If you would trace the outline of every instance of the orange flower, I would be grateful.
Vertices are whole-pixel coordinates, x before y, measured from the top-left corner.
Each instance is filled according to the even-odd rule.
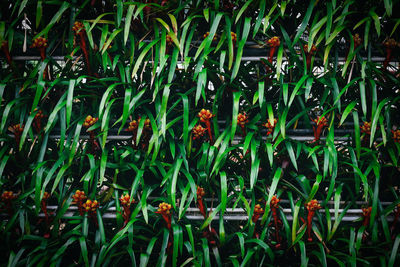
[[[369,122],[364,122],[362,126],[360,126],[361,130],[361,133],[364,133],[370,135],[371,133],[371,123]]]
[[[361,44],[362,40],[357,32],[354,36],[353,34],[354,48],[356,48]]]
[[[164,214],[169,214],[167,215],[171,214],[171,211],[170,211],[172,207],[171,205],[165,202],[163,202],[159,204],[159,210],[158,208],[157,213]]]
[[[85,31],[85,30],[84,26],[82,22],[77,21],[75,22],[74,23],[74,27],[73,25],[72,29],[75,33],[76,34],[81,31]]]
[[[307,54],[314,54],[317,49],[315,45],[313,43],[311,48],[309,52],[308,48],[308,44],[305,44],[303,47],[304,52]]]
[[[135,120],[134,120],[129,123],[129,127],[128,127],[127,131],[135,132],[137,130],[138,126],[138,122]]]
[[[207,32],[203,35],[204,40],[205,39],[209,36],[209,34],[211,33]],[[213,41],[217,41],[218,37],[216,33],[213,38]]]
[[[130,198],[129,194],[125,194],[127,195],[122,195],[119,199],[122,205],[125,206],[129,207],[131,204],[135,203],[135,201],[133,198],[130,202]]]
[[[391,38],[387,40],[382,44],[387,48],[392,49],[396,47],[397,46],[397,42],[393,39]]]
[[[92,200],[88,199],[83,205],[84,210],[89,213],[96,214],[98,207],[99,209],[99,204],[97,200]]]
[[[205,133],[207,129],[203,127],[199,124],[195,126],[192,131],[193,133],[193,140],[195,140],[201,138]]]
[[[216,115],[214,115],[208,110],[203,109],[198,113],[198,117],[199,117],[201,122],[205,122],[210,120],[211,118],[215,116]]]
[[[273,126],[270,120],[268,118],[268,122],[262,125],[263,126],[267,128],[268,128],[268,129],[267,135],[269,135],[273,133],[274,132],[274,128],[275,128],[277,124],[277,120],[278,119],[274,118],[273,122]]]
[[[236,42],[237,41],[237,37],[236,33],[232,32],[231,33],[231,38],[233,42]]]
[[[43,194],[42,201],[44,200],[48,200],[50,198],[50,194],[48,192],[44,192]]]
[[[156,213],[161,214],[167,225],[167,227],[170,231],[171,229],[171,224],[172,218],[171,220],[172,215],[171,211],[170,211],[172,207],[171,205],[165,202],[163,202],[159,204],[159,208]]]
[[[395,131],[392,130],[393,137],[393,141],[397,143],[400,143],[400,131],[399,129]]]
[[[168,46],[172,46],[173,42],[173,41],[170,35],[168,35],[170,34],[166,35],[166,43]]]
[[[274,195],[275,196],[272,196],[270,203],[271,208],[279,208],[279,205],[280,199],[278,198]]]
[[[279,37],[275,36],[271,38],[267,41],[267,44],[271,47],[275,47],[275,48],[280,46],[280,41]]]
[[[260,204],[256,204],[254,208],[254,210],[252,218],[252,222],[255,223],[257,222],[260,216],[264,214],[264,209],[262,208]]]
[[[1,196],[1,200],[4,202],[8,202],[17,198],[17,195],[12,191],[4,191]]]
[[[205,190],[201,187],[197,186],[197,193],[196,191],[197,195],[197,198],[198,200],[203,198],[205,195]]]
[[[83,124],[84,127],[87,128],[88,128],[94,125],[98,120],[98,118],[94,118],[90,115],[88,115],[85,120]]]
[[[75,203],[78,203],[83,201],[87,199],[87,196],[86,196],[84,191],[76,190],[76,192],[72,197]]]
[[[39,37],[33,40],[33,44],[31,46],[32,48],[36,48],[41,49],[39,48],[44,48],[48,47],[48,41],[47,39],[42,37]]]
[[[318,118],[313,120],[313,121],[318,127],[321,126],[326,126],[328,125],[327,120],[325,117],[321,117],[319,116]]]
[[[305,204],[306,207],[309,212],[314,212],[320,209],[321,209],[321,207],[317,200],[314,199],[309,202]]]
[[[312,220],[316,211],[320,209],[321,209],[321,207],[317,200],[314,199],[307,203],[305,205],[308,211],[307,220],[307,227],[308,241],[310,242],[312,241],[311,232],[312,224]]]
[[[247,124],[249,122],[248,117],[246,114],[247,113],[239,113],[237,119],[238,126],[239,124],[242,127],[244,127],[246,123]]]

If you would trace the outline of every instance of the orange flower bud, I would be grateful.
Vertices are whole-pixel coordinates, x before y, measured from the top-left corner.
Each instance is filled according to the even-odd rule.
[[[364,122],[362,126],[360,126],[361,130],[361,133],[364,133],[370,135],[371,133],[371,123],[369,122]]]
[[[400,131],[399,129],[395,131],[392,130],[393,138],[394,142],[399,143],[400,143]]]
[[[242,127],[246,126],[244,125],[247,124],[249,122],[248,117],[246,114],[247,113],[239,113],[237,119],[237,124],[241,126]]]
[[[309,202],[305,204],[305,206],[309,212],[315,212],[317,210],[321,209],[321,207],[317,200],[314,199]]]
[[[193,140],[195,140],[201,138],[205,133],[207,129],[203,127],[199,124],[197,125],[192,129],[193,135]]]
[[[271,38],[267,41],[267,44],[271,47],[279,47],[280,45],[280,41],[279,37],[275,36]]]
[[[83,124],[84,127],[87,128],[88,128],[94,125],[98,120],[98,118],[94,118],[90,115],[88,115],[85,120]]]
[[[198,113],[198,117],[199,117],[201,122],[205,122],[210,120],[211,118],[215,116],[216,115],[214,115],[208,110],[203,109]]]

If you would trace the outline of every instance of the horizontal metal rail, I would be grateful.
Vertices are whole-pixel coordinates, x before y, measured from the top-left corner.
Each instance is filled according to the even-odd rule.
[[[245,210],[238,208],[233,209],[227,208],[224,214],[223,218],[227,221],[245,221],[249,219],[249,218]],[[353,222],[362,219],[362,209],[348,209],[342,219],[342,221],[349,222]],[[196,221],[203,221],[204,219],[203,215],[200,213],[198,208],[193,207],[189,207],[185,213],[185,218]],[[76,206],[72,206],[68,208],[68,211],[61,218],[68,219],[74,219],[78,216],[79,217],[77,213],[78,209]],[[115,207],[111,207],[106,210],[102,215],[102,219],[116,219],[117,212]],[[288,221],[293,221],[292,211],[290,208],[280,208]],[[331,216],[331,221],[335,221],[337,218],[334,217],[335,209],[331,208],[328,209]],[[57,206],[48,206],[47,208],[49,212],[57,211]],[[391,215],[386,217],[387,221],[391,222],[395,219]],[[217,215],[213,217],[213,220],[219,220],[220,216],[218,213]],[[338,213],[341,214],[345,209],[338,209]],[[45,217],[44,213],[39,213],[39,217]],[[208,212],[211,213],[213,209],[208,209]],[[158,207],[152,207],[156,210]],[[139,214],[138,217],[142,217]],[[322,213],[325,211],[321,211]]]

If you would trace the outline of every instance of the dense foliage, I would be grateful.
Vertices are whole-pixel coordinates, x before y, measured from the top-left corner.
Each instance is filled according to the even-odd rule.
[[[123,0],[29,0],[1,0],[0,5],[0,98],[0,181],[1,187],[0,262],[11,266],[76,265],[96,266],[124,264],[146,266],[180,265],[211,266],[231,265],[236,266],[306,266],[349,265],[394,266],[399,263],[400,223],[399,177],[400,127],[399,12],[400,2],[396,0],[373,1],[263,0],[188,1],[174,0],[132,2]]]

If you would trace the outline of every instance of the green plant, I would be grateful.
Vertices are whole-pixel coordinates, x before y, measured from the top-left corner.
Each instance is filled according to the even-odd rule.
[[[400,19],[395,11],[400,7],[398,0],[372,1],[272,1],[148,1],[132,2],[120,0],[90,1],[5,0],[0,3],[0,74],[0,139],[0,169],[1,199],[0,248],[1,263],[11,265],[87,265],[96,266],[126,264],[143,266],[300,265],[304,266],[351,265],[395,266],[399,261],[399,175],[400,137],[398,48]],[[348,221],[348,210],[359,212]]]

